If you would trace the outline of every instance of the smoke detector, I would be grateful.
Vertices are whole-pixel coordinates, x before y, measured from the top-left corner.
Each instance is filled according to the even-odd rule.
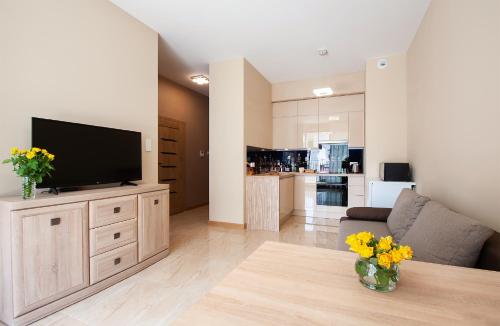
[[[386,58],[382,58],[377,61],[377,65],[378,69],[385,69],[388,65],[388,60]]]
[[[328,50],[325,48],[321,48],[317,50],[318,55],[320,56],[324,56],[328,55]]]

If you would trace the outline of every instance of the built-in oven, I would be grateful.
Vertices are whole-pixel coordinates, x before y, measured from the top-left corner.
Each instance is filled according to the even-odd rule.
[[[338,206],[347,207],[348,199],[348,178],[345,176],[317,176],[316,185],[316,204],[323,206]]]

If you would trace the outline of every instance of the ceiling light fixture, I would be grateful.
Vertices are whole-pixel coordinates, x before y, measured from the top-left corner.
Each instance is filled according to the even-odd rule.
[[[328,55],[328,50],[325,48],[321,48],[317,50],[319,56],[324,56]]]
[[[192,81],[193,82],[199,85],[205,85],[209,83],[209,80],[207,76],[201,75],[194,75],[196,76],[191,76],[190,78]]]
[[[328,87],[326,88],[322,88],[314,89],[313,91],[314,95],[318,97],[332,95],[333,93],[333,92],[332,88]]]

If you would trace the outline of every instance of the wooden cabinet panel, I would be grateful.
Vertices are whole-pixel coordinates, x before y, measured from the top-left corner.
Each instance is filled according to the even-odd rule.
[[[333,113],[329,115],[319,115],[318,121],[319,121],[318,127],[319,131],[319,142],[348,142],[348,132],[349,128],[348,123],[348,113]]]
[[[159,192],[154,192],[138,195],[139,199],[138,236],[138,245],[139,261],[142,261],[168,248],[169,246],[169,191],[161,191]]]
[[[294,177],[290,177],[288,178],[281,178],[279,181],[279,220],[280,226],[292,212],[294,208]]]
[[[89,285],[88,224],[88,204],[86,202],[53,206],[16,211],[12,212],[13,240],[13,283],[14,315],[17,316],[53,301],[85,287]]]
[[[283,102],[275,103],[273,105],[273,117],[292,117],[297,116],[297,101],[291,101],[287,102]]]
[[[297,133],[297,148],[305,148],[309,149],[314,148],[318,148],[318,138],[319,134],[318,131],[318,115],[313,115],[311,116],[298,116]]]
[[[319,100],[317,99],[310,99],[308,100],[302,100],[298,101],[297,108],[297,115],[300,116],[317,116],[318,114],[318,110]]]
[[[356,95],[351,95],[319,98],[319,115],[329,115],[342,112],[364,111],[364,94],[360,94]]]
[[[104,253],[91,258],[90,261],[90,284],[96,283],[122,271],[136,264],[137,264],[137,243],[135,242]]]
[[[359,111],[357,112],[349,112],[349,132],[348,141],[349,147],[365,147],[364,137],[365,139],[364,124],[364,111]]]
[[[93,228],[131,219],[137,218],[137,197],[135,194],[130,196],[126,196],[106,199],[90,201],[89,205],[90,221],[90,227]]]
[[[90,230],[90,255],[91,257],[122,246],[137,241],[137,219],[125,221],[93,229]]]
[[[283,149],[287,148],[292,149],[297,148],[297,115],[292,117],[287,117],[273,118],[273,148],[278,149]]]

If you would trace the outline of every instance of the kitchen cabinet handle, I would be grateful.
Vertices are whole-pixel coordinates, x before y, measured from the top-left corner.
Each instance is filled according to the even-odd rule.
[[[52,218],[50,221],[50,225],[52,226],[59,225],[61,222],[61,218],[59,217],[55,217],[57,218]]]
[[[159,200],[157,199],[155,200],[154,201],[154,205],[158,205],[159,204]]]
[[[116,207],[115,206],[114,211],[115,214],[120,213],[121,209],[120,207]]]
[[[114,239],[116,239],[120,238],[121,234],[120,232],[116,232],[118,233],[114,233]]]
[[[114,265],[116,265],[120,264],[121,260],[121,258],[116,258],[114,261]]]

